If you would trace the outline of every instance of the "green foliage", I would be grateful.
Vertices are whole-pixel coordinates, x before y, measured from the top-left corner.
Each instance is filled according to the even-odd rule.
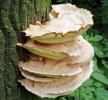
[[[102,0],[102,23],[104,24],[108,24],[108,0]]]
[[[96,100],[107,100],[108,98],[108,91],[103,88],[97,88],[95,91]]]
[[[92,75],[93,78],[102,83],[108,85],[108,78],[104,75],[103,74],[103,73],[98,72],[94,72]]]

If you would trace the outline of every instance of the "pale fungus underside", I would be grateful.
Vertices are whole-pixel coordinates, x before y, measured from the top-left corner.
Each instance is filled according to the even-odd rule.
[[[54,97],[68,94],[72,91],[73,91],[83,84],[83,82],[87,80],[90,76],[93,70],[93,63],[92,59],[94,54],[94,50],[91,44],[86,41],[81,35],[83,33],[87,31],[93,24],[93,20],[92,16],[93,16],[89,11],[82,8],[79,8],[74,5],[68,4],[62,4],[58,5],[52,5],[52,9],[50,13],[49,14],[49,20],[46,22],[41,24],[40,22],[36,22],[36,25],[34,25],[30,24],[28,28],[22,31],[25,32],[25,36],[29,37],[29,39],[24,43],[17,43],[17,46],[26,50],[30,53],[30,59],[26,61],[25,62],[20,60],[19,63],[19,69],[24,79],[20,80],[19,81],[23,87],[29,91],[34,94],[43,97]]]

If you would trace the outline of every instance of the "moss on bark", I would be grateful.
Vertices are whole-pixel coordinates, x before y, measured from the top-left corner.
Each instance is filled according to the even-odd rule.
[[[52,0],[0,0],[0,100],[39,100],[40,98],[28,92],[22,87],[17,82],[20,75],[19,74],[17,69],[18,57],[16,51],[16,46],[18,33],[23,29],[27,28],[30,23],[32,23],[37,20],[44,21],[48,19],[48,13],[50,9],[51,1]],[[38,2],[39,3],[34,3],[34,1]],[[37,9],[38,9],[38,11],[34,11]],[[23,7],[23,11],[22,9]]]

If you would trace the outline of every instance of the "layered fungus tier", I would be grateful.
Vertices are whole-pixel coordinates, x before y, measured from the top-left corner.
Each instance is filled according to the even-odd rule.
[[[18,81],[22,84],[21,85],[25,87],[25,89],[34,94],[43,97],[54,97],[64,95],[66,95],[75,90],[85,82],[90,76],[93,70],[93,63],[92,59],[94,54],[94,50],[91,44],[83,38],[82,34],[88,30],[93,24],[93,16],[88,10],[81,8],[76,7],[75,5],[67,4],[61,4],[57,5],[52,5],[52,9],[49,14],[49,20],[46,22],[42,23],[38,21],[37,21],[35,25],[30,24],[28,28],[27,29],[22,31],[21,33],[25,33],[25,37],[27,37],[27,41],[23,43],[20,42],[16,44],[18,47],[23,49],[27,51],[29,54],[29,59],[25,61],[21,60],[19,60],[19,69],[23,77],[24,78]]]

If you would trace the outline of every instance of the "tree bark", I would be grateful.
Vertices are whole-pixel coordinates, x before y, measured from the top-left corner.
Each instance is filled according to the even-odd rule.
[[[18,60],[18,56],[16,50],[16,43],[18,42],[17,37],[20,31],[24,30],[25,29],[30,25],[28,24],[35,24],[36,20],[43,22],[47,20],[48,20],[48,13],[50,9],[51,1],[52,0],[0,0],[0,100],[39,100],[40,98],[28,92],[22,87],[20,85],[18,82],[18,80],[20,76],[18,72],[18,66],[17,68]]]

